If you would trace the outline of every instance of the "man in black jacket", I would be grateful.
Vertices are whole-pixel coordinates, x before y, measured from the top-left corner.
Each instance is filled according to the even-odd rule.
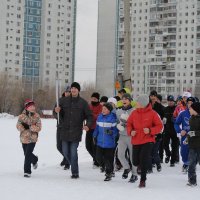
[[[164,107],[164,116],[163,121],[165,129],[164,130],[164,139],[163,137],[164,143],[165,154],[166,153],[165,163],[168,163],[169,161],[170,160],[170,165],[171,167],[175,166],[175,163],[178,151],[179,143],[176,132],[174,126],[174,121],[173,114],[176,107],[175,104],[175,100],[173,96],[171,95],[170,95],[167,97],[168,105],[165,109]],[[169,147],[170,141],[171,139],[171,152],[169,148]],[[171,158],[171,161],[170,159]]]
[[[68,97],[62,98],[59,103],[59,107],[55,107],[55,112],[60,113],[61,122],[60,127],[61,125],[61,133],[62,147],[63,153],[65,157],[69,162],[71,166],[71,170],[72,174],[71,178],[75,179],[79,178],[78,156],[77,149],[81,140],[83,130],[88,131],[92,124],[92,114],[88,104],[84,99],[79,96],[80,88],[80,87],[79,83],[75,82],[74,81],[71,85],[71,95]],[[86,123],[85,125],[83,124],[86,119]]]

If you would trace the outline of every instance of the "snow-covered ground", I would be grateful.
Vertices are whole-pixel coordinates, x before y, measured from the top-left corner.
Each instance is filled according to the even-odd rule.
[[[116,176],[111,182],[103,182],[104,175],[99,172],[99,169],[92,169],[92,161],[85,148],[84,142],[81,143],[79,147],[79,157],[80,179],[76,180],[72,180],[70,177],[71,174],[69,170],[65,171],[59,165],[61,158],[60,154],[56,151],[56,121],[52,119],[42,119],[43,128],[40,134],[34,153],[39,156],[39,165],[38,169],[33,171],[31,179],[23,178],[23,153],[19,139],[19,134],[16,127],[17,118],[11,119],[7,118],[0,118],[1,137],[0,142],[0,200],[11,200],[15,199],[22,200],[65,200],[70,199],[79,200],[103,200],[107,199],[122,200],[128,199],[143,200],[154,200],[158,198],[160,200],[175,200],[184,199],[195,200],[199,198],[200,192],[200,186],[192,188],[186,186],[187,180],[187,176],[181,173],[181,163],[174,168],[170,168],[168,164],[163,164],[163,170],[159,174],[155,169],[153,174],[149,175],[148,174],[147,187],[143,189],[138,189],[138,182],[134,183],[128,183],[128,181],[121,178],[122,171],[120,172],[116,172]],[[198,183],[200,184],[200,178],[199,169],[198,174]]]

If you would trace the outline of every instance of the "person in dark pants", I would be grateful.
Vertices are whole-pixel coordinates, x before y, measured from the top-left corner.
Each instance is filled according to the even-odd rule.
[[[93,159],[93,167],[95,168],[100,166],[96,160],[96,146],[93,141],[93,134],[94,130],[96,127],[96,121],[98,116],[102,111],[102,106],[99,101],[100,95],[99,93],[95,92],[91,95],[91,104],[89,105],[91,112],[92,110],[93,119],[93,123],[90,129],[87,133],[86,135],[85,142],[86,148],[89,153]]]
[[[116,127],[117,123],[117,119],[116,116],[117,115],[112,112],[113,108],[111,104],[109,103],[105,103],[102,109],[102,113],[98,116],[97,121],[97,125],[93,133],[94,141],[97,147],[96,148],[96,157],[97,161],[101,167],[105,167],[106,175],[105,173],[106,179],[105,177],[104,181],[109,181],[112,179],[112,175],[114,168],[114,155],[116,144],[116,138],[118,134],[118,131]]]
[[[152,158],[149,162],[149,168],[148,172],[150,173],[154,172],[152,170],[152,164],[156,164],[157,170],[159,172],[160,172],[162,168],[161,167],[161,159],[159,154],[160,146],[162,139],[162,132],[161,132],[155,136],[156,141],[153,147],[152,152]],[[164,114],[164,108],[163,106],[159,101],[157,97],[157,95],[158,95],[156,91],[151,91],[150,94],[149,99],[150,97],[150,102],[154,111],[156,111],[160,117],[162,121]],[[162,147],[161,150],[161,158],[163,153],[162,152]]]
[[[153,143],[155,143],[155,135],[159,133],[160,133],[163,128],[162,122],[160,118],[157,113],[153,110],[151,104],[149,103],[149,99],[148,95],[142,94],[137,97],[136,106],[136,110],[133,111],[130,115],[127,121],[127,134],[132,137],[131,138],[131,142],[133,146],[133,165],[136,166],[140,166],[141,170],[141,177],[139,187],[142,188],[146,186],[146,175],[153,146]]]
[[[195,186],[197,185],[196,166],[199,161],[199,165],[200,163],[200,103],[198,102],[194,102],[189,109],[189,111],[191,115],[191,117],[189,121],[190,126],[190,130],[187,137],[189,149],[189,160],[188,179],[188,186]]]
[[[75,179],[79,178],[78,154],[77,152],[79,144],[80,140],[81,142],[83,130],[87,132],[92,125],[93,120],[91,111],[87,102],[87,101],[80,97],[79,93],[80,91],[80,84],[74,81],[71,85],[71,92],[70,96],[60,99],[59,105],[60,106],[55,108],[55,112],[60,114],[60,118],[61,122],[60,124],[61,130],[62,150],[65,157],[67,159],[71,166],[71,171],[72,173],[71,178]],[[84,121],[86,121],[86,124],[84,124]]]
[[[171,167],[175,166],[175,164],[177,157],[179,146],[179,140],[176,133],[174,126],[174,119],[173,114],[176,107],[175,104],[175,100],[173,96],[171,95],[170,95],[167,97],[168,105],[165,109],[164,107],[164,116],[163,120],[164,126],[164,135],[163,140],[165,152],[166,154],[165,163],[168,163],[170,160],[170,165]],[[171,141],[171,151],[169,147],[170,141],[170,139]]]
[[[60,122],[58,124],[58,119],[57,121],[57,125],[56,140],[56,145],[57,149],[63,157],[63,158],[60,164],[62,166],[64,166],[64,170],[66,170],[70,168],[70,166],[69,162],[65,159],[62,149],[62,142],[60,134],[61,131]],[[61,99],[65,97],[71,96],[70,95],[70,88],[71,90],[70,86],[67,86],[65,91],[63,93]],[[58,118],[56,117],[58,117],[56,112],[55,111],[54,109],[53,114],[56,119]],[[54,108],[55,110],[55,107]]]
[[[24,162],[24,177],[31,177],[31,172],[32,174],[31,168],[31,164],[32,164],[34,169],[36,169],[38,165],[38,157],[33,154],[34,149],[38,138],[38,133],[40,132],[41,128],[41,120],[39,115],[36,111],[35,104],[32,100],[28,99],[24,102],[25,108],[21,115],[19,115],[17,124],[17,128],[20,132],[20,138],[25,157]]]

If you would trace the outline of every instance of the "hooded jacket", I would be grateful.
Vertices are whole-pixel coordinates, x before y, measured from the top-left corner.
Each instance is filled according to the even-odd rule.
[[[117,123],[116,122],[116,116],[115,114],[111,112],[110,114],[106,115],[100,114],[97,119],[97,125],[93,133],[93,137],[95,138],[96,144],[96,145],[101,147],[102,148],[115,148],[116,146],[116,138],[118,134],[118,131],[116,127]]]
[[[128,135],[132,137],[131,142],[134,145],[138,145],[147,143],[151,142],[155,142],[155,135],[160,133],[163,129],[163,125],[161,119],[157,113],[153,110],[151,104],[148,104],[148,106],[144,108],[137,109],[132,112],[127,121],[127,131]],[[143,130],[144,128],[148,128],[150,129],[150,133],[149,134],[145,134]],[[131,136],[131,131],[136,131],[136,132],[135,136]]]

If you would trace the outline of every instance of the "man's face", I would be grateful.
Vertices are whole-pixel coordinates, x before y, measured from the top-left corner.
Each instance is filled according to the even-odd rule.
[[[190,109],[190,108],[193,103],[192,101],[188,101],[187,104],[188,108]]]
[[[72,86],[71,91],[72,97],[77,97],[79,93],[79,90],[77,88],[73,87]]]
[[[175,102],[173,101],[168,101],[168,106],[169,106],[171,107],[175,105]]]
[[[154,102],[158,99],[157,98],[155,95],[151,95],[150,98],[151,101]]]
[[[108,115],[110,112],[104,105],[102,108],[102,114],[104,115]]]
[[[91,97],[91,102],[98,102],[98,99],[94,97]]]

